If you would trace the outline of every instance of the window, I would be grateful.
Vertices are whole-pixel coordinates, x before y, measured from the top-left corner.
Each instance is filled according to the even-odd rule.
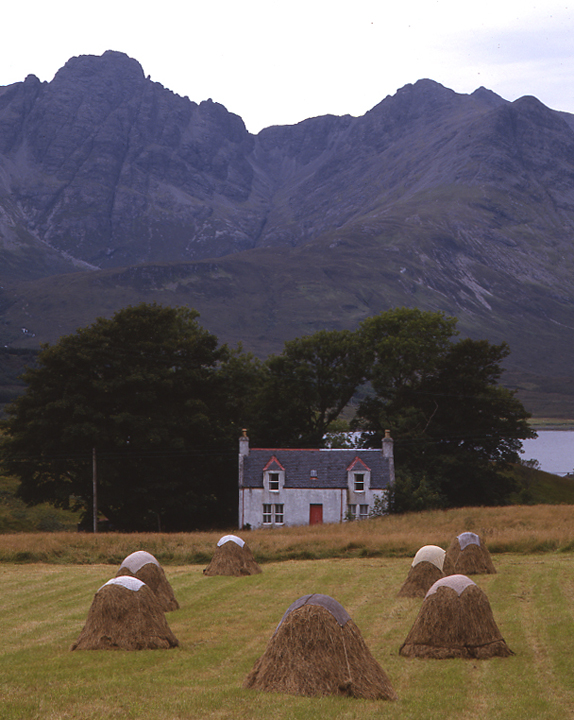
[[[351,494],[348,498],[349,500],[360,501],[361,498],[357,497],[353,497],[353,493],[366,493],[369,489],[371,485],[371,469],[357,456],[354,461],[347,469],[347,477],[348,489]]]
[[[285,482],[285,471],[275,463],[272,467],[263,471],[263,487],[267,490],[274,493],[279,493]]]
[[[366,504],[361,504],[360,507],[360,519],[363,520],[368,518],[369,514],[369,506]]]
[[[347,515],[349,520],[355,520],[356,518],[356,504],[348,504],[348,506]]]
[[[263,525],[284,524],[284,504],[263,504]]]
[[[279,491],[279,473],[269,473],[269,490],[272,491]]]

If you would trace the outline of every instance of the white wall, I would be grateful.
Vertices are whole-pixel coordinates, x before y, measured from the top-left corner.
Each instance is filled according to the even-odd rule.
[[[241,487],[239,493],[239,527],[241,528],[248,524],[253,528],[263,527],[263,504],[284,504],[284,525],[309,525],[310,504],[323,504],[323,523],[337,523],[345,520],[348,504],[362,505],[367,504],[372,509],[375,497],[384,493],[378,491],[352,492],[346,488],[340,489],[283,488],[278,492],[274,492],[261,488],[247,488]]]

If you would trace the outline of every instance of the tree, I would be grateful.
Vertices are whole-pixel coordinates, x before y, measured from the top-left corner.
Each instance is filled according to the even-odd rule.
[[[305,447],[321,447],[328,428],[340,415],[364,380],[366,371],[365,356],[356,334],[346,331],[320,331],[311,335],[286,342],[282,353],[268,358],[263,367],[262,381],[254,399],[253,414],[250,424],[250,431],[260,446]]]
[[[30,504],[47,501],[64,508],[78,504],[91,513],[92,448],[96,448],[100,509],[118,530],[181,530],[231,523],[235,519],[237,496],[237,440],[243,423],[259,446],[318,447],[359,389],[362,395],[353,427],[363,431],[365,444],[379,447],[385,428],[390,428],[395,439],[397,481],[390,495],[390,508],[399,511],[451,505],[503,503],[511,490],[509,476],[499,472],[507,462],[517,460],[521,439],[535,435],[527,425],[528,415],[513,393],[498,385],[508,347],[475,340],[456,340],[456,320],[442,314],[399,308],[365,320],[356,331],[322,331],[286,343],[283,352],[262,363],[249,354],[218,345],[217,338],[199,326],[194,310],[143,304],[128,308],[43,348],[34,367],[23,374],[28,390],[9,407],[0,454],[4,471],[20,479],[19,495]]]
[[[98,472],[98,505],[117,530],[181,530],[233,520],[236,509],[236,442],[238,431],[228,390],[224,385],[226,373],[237,373],[238,355],[219,345],[216,337],[199,326],[196,311],[145,304],[122,309],[110,319],[99,318],[95,323],[42,348],[36,367],[23,374],[28,390],[9,407],[0,454],[4,471],[21,479],[19,495],[29,504],[48,501],[65,508],[79,501],[90,514],[92,448],[96,449]]]
[[[454,341],[456,320],[438,313],[402,308],[365,320],[359,330],[371,355],[370,378],[372,393],[360,403],[355,424],[366,432],[366,443],[377,447],[385,428],[391,428],[395,442],[396,465],[400,470],[390,505],[396,510],[413,510],[425,506],[454,506],[503,503],[513,489],[511,477],[500,472],[509,461],[517,462],[522,439],[536,436],[526,423],[529,416],[515,394],[498,384],[502,372],[501,363],[509,353],[507,344],[493,345],[485,340],[477,341],[469,339]]]
[[[496,345],[484,340],[457,339],[456,319],[439,312],[425,312],[417,309],[397,308],[366,319],[355,332],[321,331],[286,343],[282,353],[263,362],[261,378],[249,409],[249,432],[261,446],[320,447],[351,400],[361,398],[351,428],[362,431],[364,445],[378,448],[386,428],[391,429],[395,442],[397,480],[390,496],[390,507],[397,511],[434,507],[503,503],[514,488],[509,475],[502,472],[506,463],[517,460],[522,438],[535,436],[527,424],[528,414],[512,392],[499,385],[503,361],[510,351],[505,343]]]

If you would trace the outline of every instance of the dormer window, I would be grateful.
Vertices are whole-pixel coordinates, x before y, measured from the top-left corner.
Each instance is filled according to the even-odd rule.
[[[273,493],[279,493],[284,485],[285,483],[285,469],[274,455],[273,455],[263,469],[263,485],[266,490]]]
[[[277,472],[270,472],[268,476],[269,480],[269,490],[272,491],[279,491],[279,473]]]
[[[359,456],[356,456],[352,463],[347,468],[347,475],[348,491],[351,493],[366,493],[370,490],[371,482],[371,470]],[[361,498],[355,498],[354,502],[358,502]],[[350,502],[353,502],[352,497]]]

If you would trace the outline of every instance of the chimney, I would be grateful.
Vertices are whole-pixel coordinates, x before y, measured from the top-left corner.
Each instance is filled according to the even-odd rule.
[[[242,429],[242,435],[239,440],[239,452],[240,456],[245,456],[249,455],[249,439],[247,435],[247,429]]]
[[[385,429],[385,435],[382,441],[383,456],[391,458],[393,457],[393,448],[394,442],[390,435],[390,429]]]
[[[391,483],[394,483],[395,479],[394,458],[394,442],[390,435],[390,429],[385,429],[385,435],[382,441],[382,450],[384,458],[388,458],[389,464],[389,478]]]
[[[244,460],[249,454],[249,439],[247,435],[247,429],[242,429],[242,435],[239,440],[238,474],[238,482],[240,489],[243,485],[244,471]],[[240,528],[243,526],[240,520]]]

